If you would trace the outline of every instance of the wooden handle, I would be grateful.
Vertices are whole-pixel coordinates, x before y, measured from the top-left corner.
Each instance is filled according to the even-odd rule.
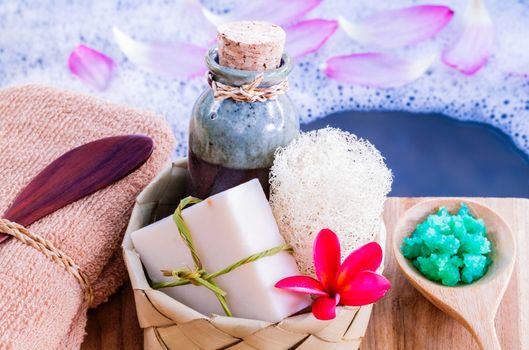
[[[64,154],[46,167],[20,192],[11,206],[4,214],[4,218],[26,226],[59,209],[107,186],[121,179],[140,167],[150,156],[154,148],[153,140],[146,135],[125,135],[104,138],[80,146]],[[10,237],[0,232],[0,243]]]
[[[494,320],[487,320],[479,323],[475,322],[471,326],[471,332],[482,350],[501,350],[501,346],[495,329]]]

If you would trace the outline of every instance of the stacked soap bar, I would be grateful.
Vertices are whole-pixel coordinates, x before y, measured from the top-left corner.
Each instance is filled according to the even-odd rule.
[[[201,260],[206,271],[212,273],[223,269],[239,260],[259,252],[284,244],[266,197],[258,180],[255,179],[213,196],[202,202],[183,210],[182,215],[194,241],[196,251]],[[271,322],[277,322],[311,304],[309,297],[280,290],[274,287],[275,283],[283,278],[300,274],[293,257],[285,251],[272,256],[265,257],[236,269],[215,279],[217,285],[227,293],[227,303],[234,316],[261,320]],[[173,270],[184,267],[194,268],[194,263],[188,248],[184,243],[171,216],[132,233],[132,240],[151,279],[156,282],[173,281],[172,277],[164,277],[161,270]],[[167,294],[188,306],[206,315],[215,314],[224,315],[223,310],[214,293],[202,286],[185,285],[161,289]]]

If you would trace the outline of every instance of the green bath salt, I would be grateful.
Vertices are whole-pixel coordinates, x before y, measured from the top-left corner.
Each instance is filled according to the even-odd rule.
[[[414,266],[426,277],[432,281],[436,281],[448,286],[454,286],[461,283],[468,284],[477,280],[485,274],[491,262],[490,254],[492,250],[491,242],[487,237],[486,228],[483,220],[475,217],[471,214],[468,207],[465,203],[461,203],[459,211],[455,214],[451,214],[442,206],[436,214],[431,214],[422,222],[417,225],[413,233],[408,237],[404,238],[401,252],[407,259],[411,260]]]

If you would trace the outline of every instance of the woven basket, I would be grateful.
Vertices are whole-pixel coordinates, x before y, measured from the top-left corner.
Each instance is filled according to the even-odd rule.
[[[138,254],[134,249],[130,237],[131,232],[169,215],[173,212],[180,200],[188,194],[189,180],[187,169],[187,161],[183,159],[174,163],[149,184],[137,198],[123,243],[124,256],[134,292],[135,302],[140,326],[144,329],[144,349],[173,349],[192,350],[196,349],[265,350],[284,350],[289,349],[312,350],[341,349],[358,349],[369,322],[372,305],[361,307],[338,307],[336,319],[329,321],[322,321],[315,319],[311,312],[287,318],[276,324],[262,321],[215,315],[208,317],[192,309],[161,292],[150,287]],[[385,248],[385,227],[382,227],[376,240]]]

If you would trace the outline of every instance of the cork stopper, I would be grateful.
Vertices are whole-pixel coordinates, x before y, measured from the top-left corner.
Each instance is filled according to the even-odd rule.
[[[218,52],[220,65],[242,70],[253,71],[263,71],[277,68],[280,66],[285,42],[286,35],[284,31],[281,27],[271,23],[259,21],[240,21],[222,24],[218,28]]]

